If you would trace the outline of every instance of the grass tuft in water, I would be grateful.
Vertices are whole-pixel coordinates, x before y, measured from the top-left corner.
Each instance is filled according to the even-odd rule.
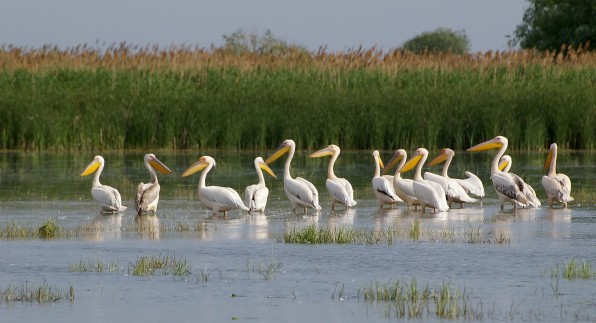
[[[50,218],[43,222],[45,223],[38,229],[38,234],[41,239],[52,239],[56,238],[58,229],[58,226],[56,220],[52,218]]]
[[[68,290],[62,290],[50,287],[45,281],[44,283],[37,287],[30,287],[27,282],[17,287],[8,286],[5,290],[0,289],[0,303],[5,302],[5,303],[16,302],[36,302],[40,303],[55,302],[66,299],[74,302],[75,296],[74,288],[72,284]]]
[[[443,283],[440,287],[432,288],[427,284],[420,287],[414,277],[410,282],[404,281],[389,281],[385,283],[373,282],[368,286],[359,290],[358,294],[358,298],[366,301],[375,302],[387,302],[391,303],[396,317],[401,318],[422,318],[426,315],[432,315],[442,319],[480,319],[484,316],[480,305],[472,306],[471,297],[465,292],[453,287],[450,283]]]
[[[293,228],[286,231],[282,237],[278,238],[278,242],[302,244],[324,244],[335,243],[340,244],[344,243],[359,244],[378,244],[382,243],[393,244],[395,239],[409,239],[413,241],[420,241],[424,239],[434,242],[452,243],[456,242],[473,243],[487,243],[508,244],[511,242],[510,238],[502,234],[498,238],[491,233],[483,233],[480,228],[473,228],[462,230],[451,228],[446,228],[438,230],[423,229],[419,220],[415,220],[410,227],[405,230],[399,227],[389,226],[384,231],[358,229],[350,227],[334,228],[317,228],[317,224],[311,224],[302,228]]]
[[[176,259],[175,255],[169,256],[168,255],[164,256],[158,255],[160,256],[144,256],[138,259],[134,264],[129,264],[128,273],[137,276],[146,276],[153,275],[157,272],[163,275],[183,276],[191,274],[191,266],[188,264],[186,259]]]
[[[69,264],[69,272],[115,272],[121,269],[117,260],[111,263],[106,263],[101,261],[98,259],[95,261],[87,261],[81,260],[77,263]]]
[[[270,280],[274,279],[281,270],[283,263],[277,262],[272,255],[269,260],[265,259],[260,263],[253,261],[252,265],[248,259],[246,263],[247,272],[251,272],[260,274],[264,280]]]
[[[557,291],[558,289],[558,282],[559,276],[568,280],[583,279],[596,279],[596,272],[592,267],[591,262],[587,260],[582,260],[580,264],[573,257],[563,265],[559,264],[556,264],[551,268],[549,277],[557,280]]]

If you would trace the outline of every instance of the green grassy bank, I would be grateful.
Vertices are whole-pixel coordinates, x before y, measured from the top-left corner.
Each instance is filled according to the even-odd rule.
[[[185,68],[154,67],[150,65],[108,66],[97,64],[70,67],[66,64],[49,64],[42,68],[11,64],[6,57],[0,75],[0,149],[193,149],[200,148],[253,149],[274,148],[285,138],[293,138],[301,148],[315,148],[335,142],[345,149],[441,148],[446,147],[462,149],[500,134],[509,138],[510,147],[520,149],[540,149],[555,141],[563,148],[590,149],[596,148],[596,65],[529,62],[508,63],[507,59],[491,60],[490,64],[478,63],[468,57],[469,63],[444,63],[449,59],[426,57],[426,63],[408,63],[404,57],[394,60],[400,64],[388,65],[381,60],[374,64],[340,64],[316,57],[300,63],[260,63],[251,65],[250,61],[212,64],[200,62]]]

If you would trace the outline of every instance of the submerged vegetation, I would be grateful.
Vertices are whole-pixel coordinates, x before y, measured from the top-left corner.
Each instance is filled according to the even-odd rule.
[[[501,233],[497,236],[492,232],[485,232],[478,227],[476,228],[471,227],[464,229],[453,228],[433,229],[421,228],[420,221],[416,220],[410,226],[405,228],[390,226],[383,230],[365,229],[359,229],[351,227],[324,227],[318,228],[316,224],[311,224],[302,228],[293,228],[285,232],[283,236],[278,238],[280,242],[300,244],[382,244],[380,243],[392,244],[397,239],[417,241],[426,240],[433,242],[454,243],[459,242],[475,244],[482,243],[511,244],[511,238]]]
[[[87,237],[92,237],[100,233],[132,232],[137,234],[141,237],[157,238],[159,233],[172,232],[186,233],[187,232],[196,232],[200,233],[208,230],[207,226],[204,222],[189,223],[186,221],[178,221],[153,224],[143,218],[136,217],[134,222],[123,222],[119,225],[103,225],[99,223],[93,223],[75,226],[68,226],[62,225],[56,220],[52,218],[45,219],[40,227],[36,227],[31,224],[24,224],[13,221],[2,224],[0,224],[0,239],[11,240],[52,239],[77,239]]]
[[[474,300],[466,291],[455,288],[449,283],[443,283],[439,288],[431,288],[428,284],[424,286],[419,286],[415,278],[409,282],[405,281],[391,281],[384,283],[375,282],[366,287],[362,288],[358,293],[358,298],[366,301],[375,302],[387,302],[393,305],[391,309],[395,317],[400,318],[423,318],[429,316],[435,316],[442,319],[483,319],[483,310],[481,300]]]
[[[51,47],[33,49],[3,46],[0,53],[0,149],[51,149],[78,150],[151,148],[178,149],[192,148],[259,149],[275,147],[284,138],[293,137],[300,148],[311,148],[333,142],[346,149],[394,148],[447,147],[462,149],[498,134],[507,135],[513,149],[542,149],[555,140],[561,148],[588,149],[596,147],[596,92],[593,87],[596,82],[596,53],[568,50],[566,56],[528,51],[492,52],[464,55],[436,54],[417,55],[397,50],[385,52],[372,48],[330,54],[323,49],[312,53],[293,48],[275,54],[233,53],[219,49],[136,47],[124,45],[103,49],[90,48],[85,46],[63,50]],[[425,118],[424,128],[412,120]]]
[[[135,263],[131,263],[128,268],[128,273],[137,276],[144,276],[153,275],[157,272],[163,275],[184,276],[192,274],[191,267],[185,258],[181,259],[177,259],[175,255],[170,256],[168,255],[163,256],[160,255],[156,256],[144,256],[137,259]]]
[[[586,260],[582,260],[580,264],[573,257],[563,265],[557,264],[551,269],[551,278],[557,278],[561,277],[568,280],[581,279],[596,279],[596,271],[592,267],[591,261]]]
[[[37,287],[32,287],[27,283],[25,283],[15,287],[9,286],[4,289],[0,288],[0,303],[23,302],[35,302],[42,303],[55,302],[66,299],[74,302],[75,296],[74,288],[72,284],[68,290],[63,290],[51,287],[45,282]]]

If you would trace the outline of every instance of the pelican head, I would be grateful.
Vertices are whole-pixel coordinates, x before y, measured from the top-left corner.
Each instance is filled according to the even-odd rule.
[[[480,151],[494,149],[498,149],[508,144],[508,139],[502,136],[496,136],[495,138],[474,146],[466,150],[469,151]]]
[[[336,145],[331,144],[327,147],[317,151],[309,155],[309,157],[314,158],[322,157],[327,156],[331,156],[335,154],[339,154],[340,152],[340,148]]]
[[[209,166],[216,166],[216,162],[215,161],[212,157],[208,156],[202,156],[198,161],[189,167],[182,173],[181,177],[185,177],[191,175],[208,167]]]
[[[86,176],[91,174],[95,172],[100,166],[104,164],[104,159],[102,156],[96,155],[93,160],[85,169],[81,174],[81,176]]]
[[[418,164],[423,157],[428,155],[428,150],[424,148],[418,148],[414,154],[404,165],[400,171],[404,173],[409,171],[418,165]]]
[[[385,174],[390,169],[399,161],[403,159],[407,154],[405,150],[403,149],[399,149],[395,151],[392,157],[388,163],[387,163],[383,173]]]
[[[548,170],[553,160],[553,156],[556,156],[558,147],[556,143],[552,143],[550,146],[550,147],[544,166],[544,170]]]
[[[269,164],[276,160],[286,153],[287,153],[292,150],[295,149],[295,143],[292,139],[288,139],[283,142],[271,156],[267,158],[266,162],[264,163]]]
[[[276,175],[273,172],[265,162],[262,157],[257,157],[255,160],[255,166],[259,167],[260,169],[264,170],[270,175],[274,178],[277,179]]]
[[[149,165],[163,174],[170,174],[171,170],[164,164],[159,160],[158,160],[154,154],[145,154],[144,159],[145,163]]]
[[[385,167],[381,158],[378,150],[374,150],[372,154],[379,165],[382,170]]]
[[[444,162],[450,157],[452,158],[455,154],[456,153],[452,150],[448,148],[444,148],[439,156],[438,156],[428,163],[428,166],[433,166]]]
[[[512,160],[510,156],[508,155],[503,155],[500,159],[500,161],[498,167],[499,170],[504,172],[506,173],[510,169],[512,162]]]

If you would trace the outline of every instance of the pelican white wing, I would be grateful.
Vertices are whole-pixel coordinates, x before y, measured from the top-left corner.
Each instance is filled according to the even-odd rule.
[[[103,212],[114,212],[123,211],[127,209],[127,207],[122,205],[120,193],[114,188],[110,186],[106,185],[100,185],[92,188],[91,192],[93,197],[95,201],[101,208]]]
[[[432,173],[428,172],[425,172],[424,179],[439,184],[443,189],[447,197],[450,202],[463,203],[471,203],[476,202],[476,199],[472,198],[466,193],[464,189],[456,180]]]
[[[268,197],[269,191],[267,187],[263,185],[254,184],[246,187],[245,192],[245,202],[248,207],[250,211],[257,212],[263,212],[266,206]]]
[[[563,174],[557,174],[553,177],[547,176],[546,175],[542,177],[542,184],[547,194],[549,201],[553,200],[561,203],[565,203],[570,202],[574,200],[570,195],[571,189],[571,182],[568,176]]]
[[[249,210],[244,204],[242,200],[236,191],[229,187],[209,186],[199,188],[199,199],[207,208],[212,210],[215,213],[220,211],[225,212],[234,209],[241,209],[247,211]]]
[[[449,208],[447,202],[445,198],[445,193],[442,187],[437,183],[431,181],[425,180],[420,181],[414,181],[413,186],[414,191],[415,195],[418,199],[423,201],[425,207],[431,207],[436,209],[440,211],[447,211]]]
[[[345,205],[351,207],[356,205],[356,202],[351,198],[353,195],[353,190],[351,184],[346,180],[342,178],[336,178],[334,179],[326,179],[326,185],[327,189],[332,198]]]
[[[141,182],[137,187],[137,190],[135,202],[136,210],[137,214],[141,214],[146,211],[151,211],[155,214],[159,200],[160,187],[159,183],[146,183]]]
[[[465,171],[466,179],[456,179],[459,185],[463,187],[466,193],[475,195],[476,196],[482,198],[485,196],[485,193],[482,181],[474,174],[468,171]]]
[[[372,182],[373,192],[380,203],[385,204],[394,204],[402,200],[396,195],[396,194],[392,184],[390,181],[383,177],[373,177]]]

